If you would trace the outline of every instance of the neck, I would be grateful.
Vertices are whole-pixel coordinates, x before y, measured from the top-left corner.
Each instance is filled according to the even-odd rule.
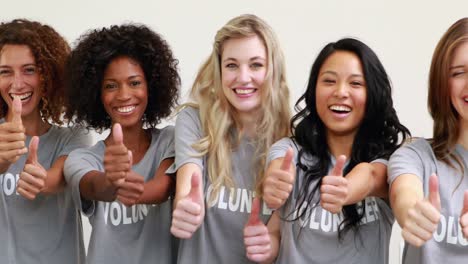
[[[340,155],[345,155],[347,159],[349,159],[351,155],[352,146],[354,141],[355,135],[355,133],[348,134],[344,135],[337,135],[332,133],[328,131],[327,134],[327,141],[329,148],[330,152],[335,158],[335,159]]]
[[[123,139],[123,143],[127,148],[129,150],[133,152],[134,159],[144,154],[149,147],[151,136],[143,128],[141,123],[135,126],[127,127],[122,127]],[[113,138],[112,133],[106,138],[105,143],[108,144],[113,144]]]
[[[250,138],[255,137],[256,133],[257,124],[258,120],[257,116],[259,116],[255,113],[237,113],[238,117],[238,119],[242,128],[242,133],[246,135],[246,136]]]
[[[40,115],[39,111],[34,111],[28,115],[25,115],[21,117],[23,126],[24,126],[25,130],[25,134],[29,136],[40,136],[46,133],[51,126],[51,125],[43,121]],[[9,110],[6,117],[6,120],[9,121],[12,119],[12,114]]]

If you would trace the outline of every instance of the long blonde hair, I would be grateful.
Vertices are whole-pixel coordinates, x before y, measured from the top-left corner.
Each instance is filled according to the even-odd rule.
[[[256,191],[261,196],[260,185],[263,179],[267,152],[269,147],[277,140],[289,135],[289,121],[290,117],[289,90],[286,82],[284,58],[277,39],[272,29],[261,19],[254,15],[242,15],[232,19],[216,33],[212,52],[199,71],[191,90],[191,96],[199,110],[201,123],[205,136],[198,142],[193,145],[194,149],[198,151],[200,155],[207,155],[207,162],[208,176],[212,184],[212,198],[217,197],[221,186],[234,187],[235,183],[232,177],[231,151],[240,143],[240,125],[234,110],[223,93],[221,78],[221,57],[223,46],[226,40],[233,38],[241,38],[256,35],[263,41],[267,54],[267,72],[261,92],[261,109],[256,128],[257,135],[255,139],[256,151],[252,161],[255,165],[256,181]]]
[[[455,159],[463,172],[464,168],[458,157],[456,157],[452,151],[459,137],[459,114],[453,106],[451,102],[450,89],[449,84],[450,64],[453,58],[454,51],[463,43],[468,42],[468,18],[466,17],[459,20],[450,27],[440,40],[434,52],[431,65],[429,77],[429,88],[428,103],[429,111],[434,121],[433,130],[433,137],[431,145],[437,159],[441,160],[447,164],[453,167],[450,158]]]

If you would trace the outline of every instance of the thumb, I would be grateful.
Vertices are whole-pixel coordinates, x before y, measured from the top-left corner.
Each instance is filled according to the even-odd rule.
[[[464,197],[463,206],[462,210],[461,215],[465,215],[463,214],[468,213],[468,191],[467,189],[464,193]]]
[[[200,178],[198,174],[199,173],[194,172],[192,175],[191,180],[191,189],[188,195],[189,198],[194,202],[201,204],[200,197],[201,196],[199,188],[200,188]]]
[[[123,134],[121,126],[119,123],[115,123],[112,130],[113,139],[115,144],[119,144],[123,143]]]
[[[282,162],[281,167],[280,169],[284,171],[289,171],[292,162],[293,156],[293,149],[290,147],[289,147],[286,152]]]
[[[250,216],[246,225],[249,226],[257,225],[257,224],[261,223],[261,221],[259,217],[260,209],[260,199],[256,197],[255,197],[252,202],[251,208],[251,212]]]
[[[128,153],[129,160],[130,170],[132,169],[133,163],[133,156],[132,151],[129,150]]]
[[[22,123],[21,115],[22,111],[22,106],[21,99],[20,99],[17,97],[16,96],[13,100],[12,107],[12,122],[18,123]]]
[[[344,165],[346,161],[346,156],[344,155],[340,155],[336,160],[335,166],[334,167],[330,175],[337,176],[343,176],[343,173]]]
[[[37,153],[39,141],[39,137],[35,136],[33,136],[30,142],[29,147],[28,154],[26,162],[27,164],[38,163]]]
[[[428,197],[430,202],[436,209],[440,211],[441,209],[440,199],[439,190],[438,178],[436,174],[434,173],[430,176],[429,183],[429,197]]]

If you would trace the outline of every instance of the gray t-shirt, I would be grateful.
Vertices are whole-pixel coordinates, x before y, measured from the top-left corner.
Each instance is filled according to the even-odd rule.
[[[153,205],[139,204],[127,207],[118,201],[108,202],[84,200],[80,195],[79,184],[84,175],[92,171],[104,171],[103,161],[105,149],[105,141],[100,141],[95,145],[89,148],[84,148],[73,151],[69,156],[65,164],[65,176],[72,189],[73,201],[89,218],[92,229],[88,251],[87,262],[91,264],[143,263],[171,263],[173,257],[172,248],[173,239],[170,232],[172,201],[169,200],[159,205]],[[164,159],[171,158],[175,156],[173,143],[174,133],[174,128],[169,126],[163,129],[152,129],[151,134],[151,144],[140,162],[133,165],[132,169],[145,178],[145,182],[153,178],[157,169]]]
[[[338,227],[344,218],[343,213],[335,214],[321,208],[319,201],[319,195],[320,189],[317,190],[316,196],[313,201],[316,206],[310,206],[304,215],[295,221],[291,221],[300,215],[296,209],[298,205],[299,195],[302,185],[305,181],[305,172],[297,167],[296,181],[292,192],[285,204],[280,210],[281,222],[281,239],[279,253],[276,263],[319,263],[350,264],[357,263],[361,264],[388,263],[389,243],[394,218],[388,203],[382,199],[375,197],[368,197],[362,202],[358,203],[358,210],[362,211],[365,203],[365,212],[358,233],[351,230],[346,233],[341,242],[338,237]],[[290,138],[284,138],[274,144],[270,150],[268,158],[268,163],[275,159],[283,157],[289,146],[294,149],[294,164],[298,163],[298,157],[299,149]],[[302,165],[313,166],[319,159],[306,154],[301,159]],[[333,168],[335,161],[331,156],[332,162],[329,171]],[[318,184],[318,180],[312,183],[311,189]],[[374,162],[386,163],[386,161],[379,159]]]
[[[403,263],[411,264],[416,263],[461,263],[468,263],[468,242],[463,236],[459,223],[459,218],[463,205],[464,191],[468,189],[468,169],[467,165],[468,157],[468,151],[464,149],[461,145],[456,145],[455,151],[462,159],[461,161],[465,168],[464,174],[441,161],[437,160],[429,143],[424,139],[418,139],[397,150],[390,158],[388,169],[388,181],[390,186],[396,178],[403,174],[413,174],[417,176],[421,179],[425,196],[427,197],[429,188],[429,178],[432,173],[436,173],[439,179],[439,190],[441,205],[441,218],[438,227],[431,240],[427,241],[422,247],[417,248],[406,243],[403,255]],[[452,160],[453,164],[458,167],[456,161]]]
[[[205,218],[199,229],[193,235],[191,239],[181,239],[179,243],[178,263],[221,263],[226,264],[251,263],[246,257],[245,248],[243,240],[243,229],[250,215],[252,198],[254,193],[256,176],[252,162],[255,149],[254,143],[244,138],[238,147],[231,153],[232,163],[232,176],[236,186],[232,190],[222,185],[218,198],[211,202],[211,194],[212,188],[206,170],[206,157],[195,157],[197,151],[191,146],[204,136],[201,125],[198,110],[189,107],[181,111],[177,117],[175,137],[176,158],[174,166],[170,169],[174,174],[183,164],[194,163],[202,167],[205,198]],[[271,212],[262,202],[261,219],[265,222],[271,216]]]
[[[74,207],[70,191],[68,185],[63,192],[52,195],[39,194],[34,201],[28,200],[17,193],[16,188],[19,176],[25,165],[27,154],[22,156],[19,160],[10,166],[6,172],[0,175],[0,245],[0,263],[16,264],[33,263],[61,264],[66,263],[85,263],[82,233],[80,212]],[[38,156],[38,161],[47,171],[59,157],[68,155],[74,149],[91,145],[92,140],[91,135],[84,130],[73,128],[64,128],[52,126],[47,132],[39,137]],[[27,136],[25,143],[28,147],[31,137]],[[1,119],[0,124],[5,120]]]

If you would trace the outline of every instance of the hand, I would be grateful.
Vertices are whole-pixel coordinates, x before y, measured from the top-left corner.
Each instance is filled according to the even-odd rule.
[[[173,216],[171,228],[171,233],[175,236],[180,238],[185,239],[191,238],[194,232],[198,229],[202,222],[204,217],[204,207],[203,194],[200,190],[200,177],[197,173],[193,173],[191,180],[191,188],[189,194],[178,201],[173,212]]]
[[[464,193],[464,197],[463,206],[459,222],[462,229],[463,236],[468,239],[468,191],[467,189]]]
[[[261,262],[265,261],[269,259],[271,255],[271,241],[268,230],[264,223],[259,219],[260,207],[260,202],[259,198],[255,198],[252,202],[252,208],[250,217],[244,228],[244,242],[246,249],[246,254],[248,259],[254,262]]]
[[[136,174],[134,171],[130,170],[127,175],[124,182],[120,184],[117,190],[117,199],[123,204],[128,207],[136,204],[144,191],[144,182],[145,184],[144,178],[140,175]],[[132,151],[129,151],[130,167],[131,169],[133,162]]]
[[[12,119],[10,122],[6,122],[0,125],[0,167],[2,172],[6,171],[11,164],[16,162],[23,154],[27,153],[27,149],[25,146],[25,130],[22,124],[21,114],[22,110],[22,106],[20,98],[14,98],[12,105]]]
[[[104,166],[106,179],[112,184],[117,187],[120,187],[124,183],[128,173],[131,168],[129,152],[125,145],[123,143],[123,136],[122,129],[120,124],[116,123],[113,127],[112,131],[113,143],[106,147],[104,157]]]
[[[321,207],[326,210],[330,212],[335,214],[341,212],[342,208],[345,204],[348,194],[348,183],[347,179],[343,177],[343,173],[344,165],[346,161],[346,156],[340,155],[337,159],[334,167],[329,175],[323,177],[321,186],[320,191],[320,199]]]
[[[404,224],[402,233],[404,240],[414,246],[419,247],[432,238],[433,234],[437,229],[440,218],[440,212],[441,208],[438,181],[438,177],[434,174],[430,176],[429,185],[429,193],[428,198],[417,201],[415,205],[408,210],[407,218]]]
[[[17,186],[17,192],[24,197],[30,200],[34,200],[39,193],[44,190],[47,177],[47,172],[44,168],[38,161],[37,151],[38,149],[39,139],[37,136],[33,136],[30,142],[29,149],[29,153],[23,170],[20,174]]]
[[[293,188],[295,180],[295,172],[290,172],[290,169],[294,153],[292,148],[288,148],[283,159],[280,169],[272,169],[268,171],[263,184],[263,198],[267,206],[271,209],[278,209],[285,203],[289,196]]]

